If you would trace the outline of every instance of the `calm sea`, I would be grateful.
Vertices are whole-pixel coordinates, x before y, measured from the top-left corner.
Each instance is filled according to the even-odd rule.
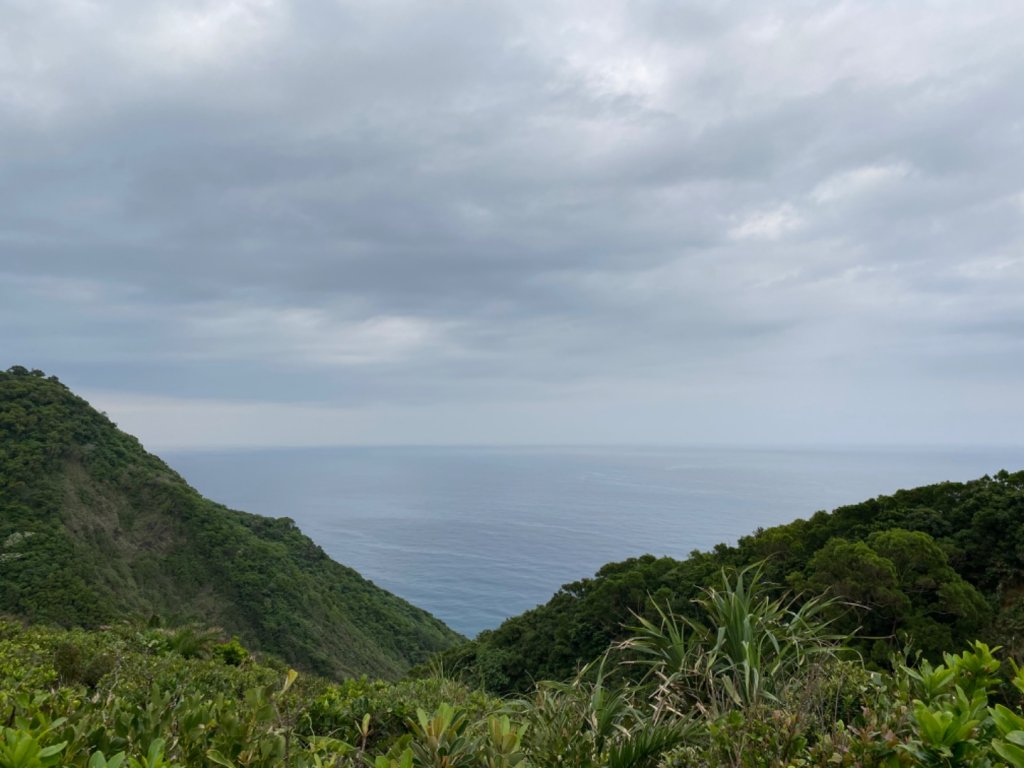
[[[1024,469],[1024,448],[820,450],[709,448],[357,448],[165,453],[168,462],[205,495],[234,508],[267,515],[290,517],[332,557],[354,568],[375,583],[432,612],[455,629],[470,636],[545,601],[563,584],[590,575],[604,563],[646,553],[680,557],[768,526],[908,487],[948,480],[968,480],[1003,469]]]

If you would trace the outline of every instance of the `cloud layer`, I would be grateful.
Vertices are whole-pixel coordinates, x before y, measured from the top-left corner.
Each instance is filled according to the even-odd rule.
[[[93,393],[152,445],[392,442],[1018,442],[1024,367],[1024,101],[1017,97],[1024,74],[1024,7],[1018,3],[702,2],[429,3],[256,0],[147,2],[72,0],[6,2],[0,33],[0,345],[11,363],[42,367]],[[255,432],[208,417],[217,407],[275,427]]]

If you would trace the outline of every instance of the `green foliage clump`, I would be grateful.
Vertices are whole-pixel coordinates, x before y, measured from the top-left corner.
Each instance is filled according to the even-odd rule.
[[[435,711],[443,704],[453,705],[477,719],[496,709],[498,701],[478,691],[472,691],[459,682],[436,676],[390,683],[370,679],[364,677],[346,680],[331,687],[309,705],[307,726],[311,733],[329,733],[351,743],[359,744],[365,748],[388,749],[408,730],[408,723],[416,719],[417,710]]]
[[[225,663],[234,666],[241,666],[249,657],[249,653],[239,641],[237,637],[233,637],[230,641],[218,644],[213,648],[213,655]]]
[[[865,636],[883,639],[897,637],[912,643],[931,655],[983,630],[990,620],[991,609],[981,594],[949,566],[947,554],[929,534],[919,531],[889,529],[873,533],[861,542],[832,538],[812,557],[807,567],[805,584],[813,591],[830,591],[855,607],[839,620],[849,632],[859,627]],[[874,660],[880,664],[888,657],[889,649],[884,642],[875,642],[872,648]]]

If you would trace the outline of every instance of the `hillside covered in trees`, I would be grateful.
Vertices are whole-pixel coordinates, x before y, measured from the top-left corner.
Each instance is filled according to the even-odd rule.
[[[907,645],[931,658],[978,637],[1004,646],[1018,656],[1024,648],[1024,502],[1024,472],[1003,472],[966,483],[949,482],[903,491],[750,534],[733,546],[720,545],[711,552],[695,552],[685,560],[647,556],[606,565],[593,577],[566,585],[549,601],[442,655],[447,666],[496,692],[528,691],[536,680],[569,678],[583,661],[598,657],[609,645],[626,637],[639,616],[656,621],[660,609],[691,616],[704,589],[715,584],[722,568],[742,568],[761,563],[764,581],[778,594],[828,594],[841,601],[831,608],[833,627],[845,633],[858,632],[854,646],[870,664],[884,665],[893,649]]]
[[[272,653],[301,668],[334,676],[369,674],[390,679],[461,638],[434,617],[370,583],[353,570],[333,561],[287,518],[272,519],[232,510],[202,497],[165,464],[53,377],[16,367],[0,375],[0,604],[2,612],[34,622],[93,628],[134,616],[146,620],[154,616],[176,623],[199,621],[238,635],[249,647]]]

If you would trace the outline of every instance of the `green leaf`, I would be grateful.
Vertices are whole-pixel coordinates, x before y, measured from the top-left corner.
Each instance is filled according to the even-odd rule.
[[[1024,768],[1024,748],[998,740],[994,740],[992,745],[997,754],[1009,763],[1014,768]]]
[[[224,766],[226,768],[236,768],[235,764],[230,760],[224,756],[216,749],[209,749],[206,754],[207,758],[212,762],[218,765]]]
[[[62,751],[67,746],[67,741],[43,748],[38,753],[38,757],[42,759],[55,755]]]

